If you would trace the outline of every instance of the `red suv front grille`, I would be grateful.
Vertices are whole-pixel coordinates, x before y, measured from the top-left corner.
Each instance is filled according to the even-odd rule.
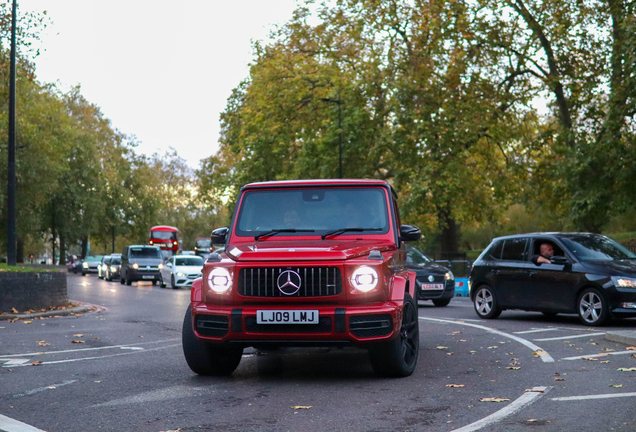
[[[240,295],[251,297],[318,297],[338,295],[342,293],[342,283],[340,269],[336,267],[299,267],[259,268],[244,268],[240,270],[238,281],[238,291]],[[279,288],[287,282],[291,282],[287,287]]]

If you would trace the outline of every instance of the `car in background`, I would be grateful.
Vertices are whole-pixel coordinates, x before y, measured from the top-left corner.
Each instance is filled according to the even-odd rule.
[[[100,264],[98,267],[98,278],[100,279],[104,279],[107,267],[110,265],[111,258],[110,255],[104,255]]]
[[[196,255],[196,253],[195,251],[185,250],[187,251],[182,251],[178,254],[181,255],[188,255],[193,256],[191,255]]]
[[[195,241],[195,245],[194,249],[196,254],[201,256],[205,258],[211,253],[211,249],[212,245],[210,237],[205,237],[201,238],[197,238]]]
[[[111,281],[115,279],[120,279],[121,258],[121,254],[111,254],[111,260],[109,265],[106,270],[105,274],[105,278],[107,281]]]
[[[599,326],[608,322],[610,318],[636,317],[636,255],[615,241],[603,235],[588,233],[533,233],[495,238],[473,264],[471,275],[471,296],[477,315],[484,319],[497,318],[504,309],[517,309],[528,311],[538,311],[551,317],[559,313],[578,314],[579,319],[585,326]],[[539,256],[541,244],[551,245],[554,252],[547,263],[533,262],[533,257]]]
[[[124,247],[121,257],[121,270],[120,283],[130,285],[135,281],[150,281],[154,285],[161,280],[161,276],[160,271],[163,267],[164,263],[162,251],[159,247],[143,245],[132,245]]]
[[[445,267],[437,263],[414,247],[407,244],[406,249],[407,256],[406,263],[408,269],[416,272],[416,288],[417,300],[431,300],[435,306],[442,307],[448,305],[455,294],[455,280],[452,271]]]
[[[178,255],[170,258],[165,264],[161,271],[162,279],[161,287],[169,286],[174,289],[183,287],[190,288],[194,280],[202,276],[202,271],[204,264],[204,260],[202,257],[195,255]]]
[[[70,273],[77,273],[76,265],[77,266],[78,265],[78,261],[82,261],[75,255],[69,255],[67,258],[66,267],[67,265],[67,271]],[[81,263],[79,263],[80,269],[81,267]]]
[[[95,256],[88,256],[83,260],[81,268],[81,272],[82,276],[86,276],[86,274],[93,273],[98,273],[102,260],[103,256],[101,255],[97,255]]]

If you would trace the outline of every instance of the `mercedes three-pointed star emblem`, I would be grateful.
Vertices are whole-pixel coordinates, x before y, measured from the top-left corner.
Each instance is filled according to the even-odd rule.
[[[283,271],[278,277],[277,282],[278,288],[282,294],[290,296],[296,294],[299,290],[301,286],[301,279],[300,275],[296,272],[292,270]]]

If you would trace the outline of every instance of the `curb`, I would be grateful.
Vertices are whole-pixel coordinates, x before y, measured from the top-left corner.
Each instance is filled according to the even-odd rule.
[[[636,345],[636,331],[631,330],[629,331],[621,331],[607,332],[605,336],[606,340],[622,343],[629,345]]]
[[[41,312],[11,314],[0,314],[0,321],[7,320],[15,320],[31,318],[74,315],[82,313],[95,311],[98,312],[105,310],[103,307],[96,305],[71,300],[69,303],[80,304],[80,306],[59,310],[52,310]]]

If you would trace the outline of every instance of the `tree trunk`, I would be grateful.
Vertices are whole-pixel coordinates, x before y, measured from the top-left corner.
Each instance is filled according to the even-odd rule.
[[[24,263],[24,242],[21,236],[17,236],[16,262],[19,263]]]
[[[60,236],[60,256],[59,265],[66,265],[66,242],[64,237],[61,233]]]
[[[441,259],[453,259],[457,258],[459,245],[459,228],[455,220],[452,216],[451,211],[448,207],[438,208],[438,223],[441,230],[441,236],[440,240],[441,254]]]
[[[87,255],[88,251],[88,237],[84,237],[82,240],[81,257],[81,259],[85,259]]]

